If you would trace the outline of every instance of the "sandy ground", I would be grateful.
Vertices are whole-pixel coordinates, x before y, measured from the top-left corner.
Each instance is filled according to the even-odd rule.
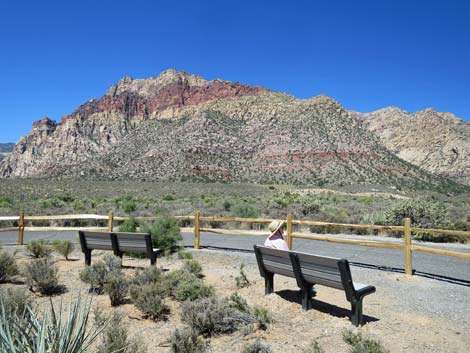
[[[342,291],[319,286],[312,310],[304,312],[301,307],[299,293],[294,279],[275,276],[275,293],[264,296],[264,281],[259,275],[254,255],[250,253],[228,252],[212,250],[191,251],[195,258],[202,264],[207,282],[215,287],[218,296],[222,297],[237,292],[252,305],[259,305],[267,308],[273,313],[275,321],[267,331],[241,332],[210,338],[210,352],[240,352],[245,344],[260,338],[268,342],[275,352],[299,352],[313,339],[317,339],[326,352],[348,352],[348,346],[343,342],[341,333],[345,329],[357,330],[349,322],[350,306]],[[366,297],[364,301],[364,311],[366,324],[359,329],[366,335],[380,339],[390,352],[469,352],[470,340],[470,287],[415,276],[407,277],[402,274],[385,272],[372,269],[352,267],[353,279],[358,282],[374,285],[377,289],[376,293]],[[171,313],[166,321],[154,322],[142,318],[142,314],[130,303],[116,309],[112,308],[106,295],[92,295],[92,305],[107,310],[118,310],[124,313],[132,332],[143,337],[148,347],[148,352],[169,352],[169,337],[175,328],[182,327],[180,319],[180,304],[167,298]],[[83,255],[77,251],[72,257],[75,261],[66,261],[56,257],[61,283],[67,287],[67,293],[52,297],[53,303],[69,302],[78,296],[88,296],[88,286],[79,280],[79,272],[84,268]],[[149,266],[149,261],[144,259],[124,258],[125,274],[132,277],[137,268]],[[245,264],[245,270],[251,283],[249,287],[237,290],[234,277],[238,275],[241,262]],[[175,257],[171,259],[158,259],[158,266],[170,270],[180,267],[184,261]],[[34,294],[35,298],[42,308],[49,305],[49,298]],[[17,254],[20,264],[30,260],[21,250]],[[94,262],[107,252],[97,252],[93,256]],[[3,284],[2,286],[21,286],[21,284]]]

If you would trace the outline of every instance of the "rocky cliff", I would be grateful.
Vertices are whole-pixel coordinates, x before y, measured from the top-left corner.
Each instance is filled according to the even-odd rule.
[[[376,183],[400,186],[439,188],[446,185],[448,181],[430,174],[392,154],[369,129],[373,130],[372,115],[363,116],[346,110],[337,102],[325,95],[303,100],[262,88],[219,80],[208,81],[200,77],[168,69],[157,77],[144,80],[124,77],[117,85],[112,85],[102,98],[88,101],[58,123],[46,118],[35,122],[29,135],[19,140],[13,153],[0,164],[0,177],[42,177],[46,176],[76,178],[163,180],[204,180],[291,183]]]
[[[395,107],[390,107],[366,114],[362,114],[365,123],[370,131],[379,136],[381,143],[391,151],[404,160],[417,165],[428,171],[442,176],[451,178],[460,183],[470,185],[470,123],[465,122],[450,113],[441,113],[431,109],[422,110],[412,114]]]

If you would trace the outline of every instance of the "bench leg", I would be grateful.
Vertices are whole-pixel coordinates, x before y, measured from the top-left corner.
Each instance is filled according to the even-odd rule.
[[[357,327],[358,326],[362,325],[362,317],[363,319],[362,310],[362,297],[360,300],[353,302],[351,302],[352,309],[352,313],[351,320],[353,325]]]
[[[90,266],[91,264],[91,250],[87,250],[84,252],[85,258],[85,264],[86,266]]]
[[[302,297],[302,306],[303,310],[307,311],[311,309],[312,309],[312,291],[313,285],[306,285],[301,289]]]
[[[157,255],[152,255],[150,259],[150,262],[152,266],[156,266],[157,259]]]
[[[265,295],[267,295],[273,293],[274,289],[274,284],[273,282],[274,274],[270,273],[267,273],[265,279]]]

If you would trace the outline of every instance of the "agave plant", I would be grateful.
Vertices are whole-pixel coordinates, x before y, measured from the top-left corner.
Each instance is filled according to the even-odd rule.
[[[85,353],[90,347],[100,333],[102,329],[88,329],[88,323],[90,307],[90,301],[82,302],[79,297],[75,302],[69,305],[65,313],[62,315],[62,304],[61,302],[57,311],[51,302],[50,312],[45,312],[41,315],[28,308],[26,313],[8,313],[5,309],[3,301],[0,301],[0,348],[1,353]]]

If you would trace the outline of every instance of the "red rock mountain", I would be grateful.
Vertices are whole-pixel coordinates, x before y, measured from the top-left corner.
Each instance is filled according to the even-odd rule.
[[[88,101],[58,123],[46,118],[35,122],[29,135],[19,140],[13,153],[0,163],[0,177],[57,177],[103,179],[184,180],[272,182],[277,183],[375,183],[400,186],[440,188],[450,185],[448,180],[432,175],[392,154],[367,127],[371,126],[367,117],[346,110],[337,102],[325,95],[303,100],[284,94],[257,87],[219,80],[208,81],[200,77],[168,69],[155,78],[143,79],[124,78],[116,85],[112,85],[102,98]]]

